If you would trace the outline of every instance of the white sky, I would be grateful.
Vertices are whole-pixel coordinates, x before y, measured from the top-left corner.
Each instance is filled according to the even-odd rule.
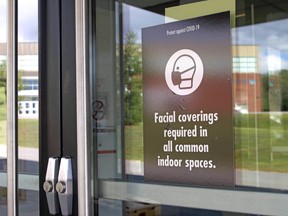
[[[275,72],[278,69],[288,69],[288,19],[283,19],[275,21],[263,23],[252,26],[246,26],[237,28],[232,30],[232,38],[233,44],[248,45],[258,45],[260,48],[262,60],[267,64],[265,65],[260,65],[261,71],[266,72],[267,69],[271,71],[272,67]]]
[[[6,41],[6,0],[0,0],[0,43],[2,43]]]
[[[36,0],[18,0],[18,34],[19,36],[18,41],[21,42],[34,42],[38,41],[38,1]],[[7,19],[6,21],[7,0],[0,0],[0,43],[6,42],[7,33],[6,31],[6,27]]]
[[[277,58],[281,58],[281,67],[287,69],[288,69],[288,19],[283,19],[281,20],[254,25],[253,28],[250,26],[246,26],[235,29],[232,29],[232,43],[237,44],[258,45],[263,48],[270,49],[270,48],[281,51],[281,55],[271,57],[268,52],[264,50],[264,58],[267,57],[267,61]],[[18,42],[34,42],[38,41],[38,0],[18,0],[18,21]],[[141,29],[145,27],[161,24],[165,22],[165,17],[134,7],[125,4],[123,9],[124,19],[123,17],[124,24],[123,29],[124,33],[130,30],[136,32],[138,35],[138,40],[141,40]],[[0,43],[6,42],[6,8],[7,10],[6,2],[10,0],[0,0]]]
[[[288,69],[288,18],[280,20],[258,24],[251,26],[251,25],[235,28],[231,30],[232,44],[239,45],[255,45],[259,46],[260,50],[260,54],[259,58],[261,58],[260,70],[265,73],[272,68],[275,70],[280,68],[283,69]],[[123,10],[123,23],[124,21],[123,28],[124,34],[129,31],[133,31],[137,33],[138,37],[138,42],[141,43],[141,29],[149,26],[153,26],[165,23],[165,17],[151,12],[128,5],[124,5]]]
[[[162,24],[165,22],[165,17],[161,15],[145,10],[125,4],[123,6],[123,28],[124,36],[127,32],[132,31],[136,33],[137,33],[139,42],[140,44],[141,36],[141,29],[143,28],[157,25]]]

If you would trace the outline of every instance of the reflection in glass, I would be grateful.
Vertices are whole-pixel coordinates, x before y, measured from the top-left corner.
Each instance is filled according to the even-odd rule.
[[[239,185],[286,190],[288,189],[288,183],[284,180],[288,178],[287,158],[288,153],[287,138],[287,81],[287,40],[285,36],[288,32],[287,23],[287,15],[282,14],[288,9],[278,10],[277,3],[271,5],[249,4],[247,0],[245,4],[239,5],[238,12],[242,11],[242,15],[237,18],[238,27],[233,30],[233,63],[235,115],[235,146],[236,166],[237,184]]]
[[[143,115],[142,111],[143,106],[142,89],[142,48],[141,44],[142,42],[141,29],[147,27],[159,24],[163,24],[165,17],[161,15],[129,5],[123,3],[123,63],[124,85],[124,110],[125,118],[124,122],[125,126],[125,145],[126,173],[136,175],[144,176],[144,166],[143,162],[144,158],[143,133]],[[144,17],[141,21],[131,18],[138,16]]]
[[[244,214],[228,212],[218,211],[207,210],[181,207],[164,205],[151,203],[137,202],[126,202],[117,200],[103,199],[99,199],[99,215],[124,215],[131,216],[129,215],[145,216],[149,215],[158,216],[194,216],[200,215],[219,216],[223,216],[227,215],[234,216],[253,216],[250,214]]]
[[[288,108],[288,54],[287,39],[288,27],[287,7],[283,7],[282,3],[264,4],[256,3],[252,4],[248,1],[236,1],[236,8],[235,27],[231,28],[232,36],[232,69],[233,77],[235,150],[236,184],[240,186],[250,186],[255,187],[288,190],[288,182],[284,180],[288,178],[288,147],[287,143],[288,133],[288,118],[287,114]],[[138,107],[142,104],[141,95],[142,87],[141,78],[142,69],[141,54],[141,28],[157,25],[164,22],[164,17],[155,13],[128,5],[123,4],[123,63],[124,85],[125,135],[126,174],[143,175],[143,127],[141,115],[138,116],[142,109]]]
[[[39,198],[38,180],[39,160],[38,156],[39,148],[39,141],[38,126],[39,122],[38,117],[38,20],[38,0],[32,0],[28,1],[20,0],[18,2],[18,168],[19,188],[18,192],[19,202],[19,215],[39,215]]]
[[[6,61],[7,45],[6,34],[7,28],[6,23],[6,15],[7,9],[6,5],[7,1],[5,0],[0,0],[0,215],[7,216],[7,175],[6,177],[7,171],[7,151],[6,126],[6,122],[7,118],[6,114],[7,110],[6,99]]]
[[[269,3],[261,1],[235,0],[236,12],[231,18],[233,24],[231,28],[232,41],[231,50],[233,97],[234,137],[234,153],[236,180],[235,194],[243,188],[250,191],[269,189],[288,191],[288,145],[287,141],[288,135],[288,43],[287,39],[288,27],[288,4],[284,1],[269,1]],[[165,24],[165,10],[173,6],[179,6],[183,9],[186,3],[201,1],[183,1],[177,2],[163,1],[157,6],[158,1],[149,2],[129,0],[108,10],[110,15],[114,13],[115,8],[120,8],[121,13],[112,18],[114,21],[102,23],[96,23],[96,76],[98,81],[94,82],[98,92],[98,99],[93,102],[96,108],[95,117],[98,127],[107,125],[111,122],[117,124],[117,131],[121,131],[120,138],[115,139],[112,135],[98,129],[94,135],[95,143],[98,147],[98,158],[103,156],[105,143],[117,143],[119,157],[123,156],[123,145],[125,154],[125,178],[121,180],[144,182],[144,161],[142,99],[142,51],[141,28]],[[114,215],[119,212],[126,212],[126,216],[133,213],[144,214],[149,212],[144,206],[149,207],[154,204],[142,203],[125,203],[125,201],[100,199],[100,213],[109,212]],[[160,215],[198,215],[202,214],[213,215],[232,215],[232,213],[181,208],[170,206],[159,205],[153,209],[160,209]],[[121,161],[113,160],[113,163],[106,161],[98,164],[100,172],[104,170],[123,169]],[[108,101],[116,95],[110,95],[115,85],[117,81],[117,100]],[[117,74],[110,63],[115,61],[115,55],[117,60]],[[138,189],[127,184],[127,193]],[[123,114],[117,116],[110,109],[116,109]],[[181,199],[181,193],[170,199]],[[109,34],[102,35],[104,27]],[[112,176],[99,177],[111,180]],[[110,46],[103,47],[103,41]],[[104,8],[99,7],[99,12]],[[276,194],[271,194],[272,198]]]

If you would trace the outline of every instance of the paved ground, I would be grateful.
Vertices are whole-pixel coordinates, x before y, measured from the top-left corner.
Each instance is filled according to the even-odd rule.
[[[262,188],[282,190],[288,190],[288,173],[259,172],[246,170],[236,170],[236,185],[246,187],[255,187],[260,189]],[[39,202],[38,198],[39,194],[39,184],[37,175],[21,174],[19,177],[19,187],[26,192],[24,199],[19,202],[19,209],[21,212],[21,216],[39,215],[39,206],[34,204]],[[143,182],[144,166],[143,162],[139,161],[126,161],[126,173],[132,176],[138,176]],[[28,149],[22,148],[19,149],[20,155],[23,155],[22,159],[27,158],[35,161],[29,161],[33,163],[37,163],[38,157],[38,149]],[[2,198],[0,201],[0,215],[7,215],[7,202]],[[167,207],[165,215],[169,216],[168,212],[173,212],[174,210],[178,212],[178,215],[187,215],[187,209],[182,208],[181,212],[184,214],[179,213],[179,208],[171,209]],[[0,187],[6,187],[5,185],[6,175],[0,172]],[[3,145],[0,145],[0,151],[1,157],[5,156],[3,153],[4,150]],[[223,216],[224,214],[220,212],[214,212],[215,216],[221,215]],[[210,211],[206,215],[212,215]],[[194,211],[192,215],[197,215]],[[201,216],[203,213],[201,210]],[[104,212],[105,208],[102,209]],[[163,207],[164,212],[164,206]]]
[[[236,170],[236,185],[239,186],[251,187],[264,188],[275,189],[284,190],[288,190],[288,173],[265,172],[261,171],[240,170]],[[144,174],[144,166],[143,162],[139,161],[126,161],[126,172],[127,174],[143,176]]]
[[[267,188],[284,190],[288,190],[288,173],[265,172],[261,171],[240,170],[236,170],[236,186],[244,186],[262,188]],[[26,167],[27,174],[32,173],[37,174],[31,170],[27,169],[28,168],[38,169],[38,166],[34,164],[38,164],[39,156],[38,149],[34,148],[29,148],[19,147],[19,159],[23,162],[27,161]],[[144,176],[144,166],[143,162],[139,161],[135,161],[127,160],[126,163],[126,173],[131,175]],[[0,158],[6,158],[6,154],[7,150],[6,145],[0,144]],[[35,176],[33,176],[33,185],[35,185]],[[26,179],[28,182],[30,181]],[[32,178],[31,181],[32,183]]]
[[[19,159],[24,160],[35,161],[39,161],[39,150],[36,148],[19,147],[18,151]],[[3,144],[0,144],[0,158],[7,158],[7,146]]]

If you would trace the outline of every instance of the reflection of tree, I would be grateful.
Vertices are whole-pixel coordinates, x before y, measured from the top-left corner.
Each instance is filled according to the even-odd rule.
[[[6,94],[6,62],[5,62],[1,64],[0,65],[0,88],[4,88],[5,90],[5,96]]]
[[[7,89],[6,85],[7,81],[7,75],[6,71],[7,67],[6,61],[4,61],[4,62],[0,64],[0,88],[4,88],[5,93],[5,97],[6,97],[6,93]],[[23,90],[23,86],[22,75],[23,71],[18,71],[18,91]]]
[[[282,103],[282,108],[281,106],[282,111],[288,111],[288,70],[282,70],[280,73],[280,83]]]
[[[262,75],[262,91],[263,111],[277,111],[279,108],[279,111],[288,111],[288,70],[281,70],[280,73],[269,75],[268,74]],[[273,105],[274,105],[279,103],[279,107],[277,110]]]
[[[135,124],[142,121],[142,78],[141,51],[139,46],[137,43],[138,38],[136,33],[132,32],[128,32],[124,38],[123,56],[124,76],[124,96],[125,124],[130,125]]]
[[[267,74],[266,74],[262,76],[262,110],[265,111],[269,111],[269,92],[268,94],[269,90],[269,78]]]

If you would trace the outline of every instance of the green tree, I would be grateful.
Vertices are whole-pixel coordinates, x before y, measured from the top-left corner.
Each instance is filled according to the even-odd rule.
[[[4,62],[0,63],[0,88],[4,88],[5,96],[6,99],[7,86],[6,88],[7,84],[6,86],[7,80],[7,74],[6,69],[7,71],[7,64],[5,60]],[[23,83],[22,76],[23,72],[24,71],[20,70],[18,72],[18,91],[23,90]]]
[[[1,121],[6,119],[6,86],[6,62],[0,62],[0,123]],[[3,140],[3,136],[4,136],[3,134],[2,138]],[[0,138],[1,140],[1,135]]]
[[[6,61],[4,61],[4,62],[0,64],[0,88],[4,88],[5,90],[5,94],[6,92]]]
[[[141,51],[140,46],[137,42],[138,37],[136,33],[132,32],[128,32],[124,38],[123,56],[124,78],[124,100],[125,122],[126,125],[131,125],[136,124],[142,121],[142,72]]]
[[[279,95],[281,102],[281,111],[288,111],[288,70],[282,70],[278,73],[273,75],[270,75],[266,74],[262,75],[262,99],[263,111],[270,111],[271,107],[270,106],[269,100],[272,100],[275,93],[275,89],[277,90],[276,91]],[[274,89],[274,93],[273,91],[272,89]]]
[[[263,76],[262,74],[262,109],[263,111],[267,111],[271,110],[269,108],[269,79],[268,74],[264,74]]]
[[[288,70],[282,70],[280,73],[280,80],[281,96],[282,101],[281,106],[282,106],[281,109],[283,111],[288,111]]]

